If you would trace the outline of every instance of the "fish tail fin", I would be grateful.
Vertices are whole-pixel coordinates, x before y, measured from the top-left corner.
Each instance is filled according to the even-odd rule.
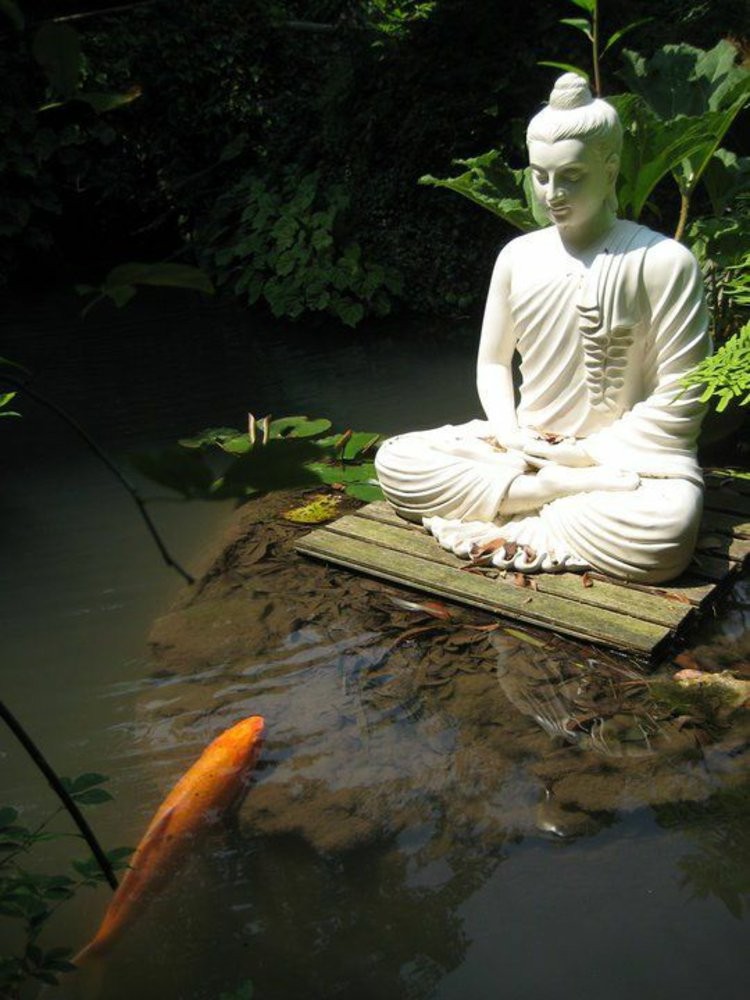
[[[122,879],[107,909],[96,933],[89,943],[80,950],[72,961],[76,966],[87,965],[105,955],[112,943],[143,907],[145,901],[142,896],[150,878],[149,865],[161,844],[175,812],[174,807],[166,811],[153,825],[134,855],[135,866],[128,869]]]

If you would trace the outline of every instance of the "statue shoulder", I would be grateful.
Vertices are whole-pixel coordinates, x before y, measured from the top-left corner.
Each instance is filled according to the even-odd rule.
[[[509,264],[534,256],[555,241],[556,235],[553,225],[523,234],[510,240],[501,250],[498,258]]]
[[[648,242],[644,256],[643,275],[646,288],[651,296],[660,295],[666,290],[673,289],[676,293],[692,286],[698,291],[703,292],[702,276],[697,260],[691,251],[680,242],[650,230],[646,230],[652,238]]]

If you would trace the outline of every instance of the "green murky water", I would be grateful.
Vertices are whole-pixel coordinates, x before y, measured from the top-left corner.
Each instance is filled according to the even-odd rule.
[[[121,941],[102,970],[101,997],[215,1000],[251,979],[257,998],[534,998],[745,996],[747,894],[750,884],[746,722],[722,727],[704,741],[692,725],[648,724],[643,696],[607,730],[584,724],[573,741],[560,736],[553,723],[583,703],[585,680],[630,663],[545,636],[543,647],[467,627],[488,622],[466,612],[456,627],[395,642],[415,617],[391,605],[379,589],[311,565],[301,573],[284,556],[290,528],[265,558],[237,568],[236,586],[205,587],[200,600],[185,601],[179,579],[160,564],[128,498],[53,419],[28,406],[23,424],[2,426],[0,633],[3,638],[3,694],[61,772],[105,771],[116,801],[89,813],[106,845],[134,844],[168,788],[221,728],[251,711],[266,715],[269,741],[238,823],[203,842],[188,866]],[[156,297],[80,327],[71,300],[9,308],[2,351],[38,370],[38,387],[52,394],[115,451],[173,438],[209,424],[241,423],[246,411],[330,415],[337,424],[388,431],[472,416],[472,334],[398,329],[370,337],[261,330],[245,314]],[[232,519],[231,507],[160,501],[152,509],[171,546],[193,569]],[[2,734],[3,801],[20,808],[30,826],[51,808],[50,792],[6,734]],[[695,642],[747,658],[750,592],[739,583],[719,619],[707,622]],[[78,897],[50,927],[49,943],[80,946],[94,931],[108,900],[104,889]],[[71,845],[63,840],[45,849],[50,867],[68,860]],[[91,979],[67,991],[72,997],[94,988]]]

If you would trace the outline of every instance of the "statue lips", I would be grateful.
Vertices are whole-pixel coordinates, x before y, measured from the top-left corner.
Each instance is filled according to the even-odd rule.
[[[197,761],[180,779],[159,807],[131,859],[130,866],[117,889],[94,938],[72,961],[79,966],[87,959],[99,957],[106,953],[122,932],[143,910],[155,893],[171,878],[188,855],[197,837],[221,818],[245,793],[250,772],[258,758],[264,733],[264,719],[252,715],[220,734],[205,750]]]

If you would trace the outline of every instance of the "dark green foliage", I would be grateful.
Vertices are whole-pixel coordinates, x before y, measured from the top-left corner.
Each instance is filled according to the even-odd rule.
[[[67,200],[96,183],[98,155],[116,140],[116,131],[95,113],[133,100],[138,94],[91,93],[80,87],[88,75],[77,32],[62,25],[48,24],[40,26],[27,25],[0,38],[0,77],[4,82],[0,98],[0,173],[4,179],[0,203],[0,284],[4,283],[17,264],[19,253],[38,253],[52,247],[55,228]]]
[[[21,986],[30,979],[49,985],[58,984],[60,974],[75,969],[70,960],[74,950],[67,947],[44,948],[39,940],[48,921],[61,905],[75,896],[80,888],[95,888],[106,879],[97,860],[92,856],[70,861],[72,873],[49,875],[38,871],[39,846],[51,840],[69,837],[68,833],[50,831],[48,827],[56,812],[35,828],[30,828],[19,822],[19,812],[13,807],[0,808],[0,915],[19,924],[19,945],[12,953],[0,955],[0,995],[11,1000],[20,996]],[[81,805],[95,805],[111,800],[111,795],[100,786],[108,780],[106,776],[93,772],[62,780],[72,798]],[[114,870],[125,869],[132,848],[118,848],[106,853]],[[33,870],[26,866],[27,860],[33,861]]]
[[[284,171],[279,186],[272,186],[250,173],[219,198],[202,230],[197,235],[205,267],[251,305],[263,298],[275,316],[295,319],[307,312],[328,311],[347,325],[355,327],[366,314],[385,315],[391,310],[391,296],[402,292],[401,276],[393,269],[363,260],[360,244],[348,237],[345,219],[350,199],[339,184],[323,189],[318,171],[300,176],[292,169]]]
[[[536,108],[555,73],[537,68],[538,57],[586,63],[588,39],[558,21],[569,5],[545,0],[529,8],[480,0],[468,8],[462,0],[404,3],[383,0],[165,0],[46,28],[34,59],[32,18],[19,31],[9,1],[0,11],[9,16],[0,64],[6,86],[0,99],[0,160],[8,196],[0,202],[0,270],[55,244],[61,259],[85,255],[105,271],[121,260],[173,258],[177,252],[213,260],[214,278],[230,292],[244,272],[264,276],[259,301],[286,317],[329,310],[353,324],[362,314],[379,314],[400,300],[427,313],[463,312],[482,297],[495,249],[513,234],[512,225],[416,184],[422,175],[447,176],[451,164],[491,147],[511,150],[510,168],[525,167],[523,153],[515,152],[518,122]],[[239,198],[256,183],[280,204],[269,230],[286,210],[288,187],[314,173],[318,176],[315,212],[332,213],[330,259],[320,252],[313,268],[327,275],[313,292],[302,291],[308,268],[298,260],[285,275],[276,268],[271,232],[257,230],[267,259],[264,269],[240,253],[219,265],[215,253],[238,247]],[[653,23],[627,36],[645,44],[679,41],[687,29],[710,43],[739,23],[739,0],[684,5],[672,0],[634,0],[628,6],[627,23],[653,16]],[[357,245],[360,254],[340,309],[324,299],[337,293],[334,277],[348,248]],[[603,43],[621,27],[610,4],[602,4]],[[606,54],[605,89],[612,93],[615,47]],[[77,273],[96,284],[102,277],[90,268]],[[227,220],[230,232],[217,234],[216,220]],[[117,107],[101,119],[94,112]]]

